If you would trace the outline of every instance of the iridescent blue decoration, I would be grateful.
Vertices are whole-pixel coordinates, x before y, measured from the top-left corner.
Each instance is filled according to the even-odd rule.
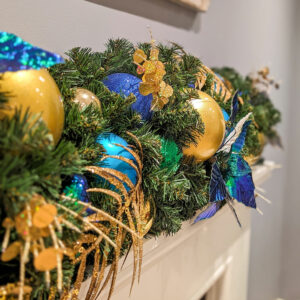
[[[209,188],[209,194],[210,202],[213,202],[225,200],[225,199],[230,198],[230,196],[228,192],[220,170],[216,161],[212,166],[211,176]]]
[[[17,71],[21,70],[34,69],[38,70],[41,68],[48,68],[58,63],[62,63],[64,61],[62,57],[58,55],[44,50],[40,48],[34,46],[24,41],[19,37],[13,34],[5,32],[0,31],[0,74],[9,71]]]
[[[194,224],[198,222],[199,221],[210,218],[215,215],[217,211],[218,211],[221,205],[221,202],[214,202],[210,204],[209,204],[208,208],[207,208],[202,212],[198,215],[194,221]]]
[[[117,144],[121,145],[125,147],[129,147],[128,143],[120,137],[112,133],[105,133],[98,136],[96,142],[102,145],[105,150],[107,155],[120,156],[131,160],[135,163],[137,163],[135,159],[132,154],[125,149],[121,147],[116,145]],[[110,168],[119,171],[128,176],[128,177],[135,186],[137,180],[137,174],[135,169],[126,162],[115,158],[108,157],[101,161],[98,165],[104,168]],[[122,182],[127,190],[128,191],[130,190],[126,183]]]
[[[256,209],[256,204],[254,192],[255,188],[252,177],[252,171],[250,167],[240,154],[241,151],[244,145],[248,126],[252,121],[247,121],[243,126],[243,128],[239,136],[235,142],[232,147],[231,153],[228,162],[228,168],[224,175],[227,187],[231,196],[241,202],[245,205]]]
[[[77,199],[83,202],[88,203],[89,201],[89,197],[87,192],[86,192],[89,187],[86,178],[82,175],[80,175],[76,174],[72,176],[70,184],[64,188],[63,192],[66,196]],[[87,207],[86,211],[88,215],[95,213],[92,209],[88,208]]]
[[[238,110],[238,97],[239,93],[237,91],[234,95],[234,96],[232,100],[231,107],[231,111],[230,120],[232,124],[235,122],[236,117]]]
[[[143,120],[150,120],[152,116],[151,105],[153,98],[151,93],[147,96],[143,96],[139,91],[139,87],[141,80],[137,77],[133,75],[125,73],[116,73],[108,76],[103,81],[104,84],[110,91],[115,92],[125,97],[129,96],[132,92],[136,98],[136,101],[130,106],[133,110],[140,114]]]

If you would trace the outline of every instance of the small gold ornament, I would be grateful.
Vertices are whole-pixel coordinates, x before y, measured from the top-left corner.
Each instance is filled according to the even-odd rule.
[[[93,93],[86,89],[80,88],[76,88],[74,98],[73,97],[72,101],[79,104],[81,110],[84,110],[88,105],[92,104],[97,106],[101,109],[100,101],[97,96]]]
[[[183,149],[183,154],[187,156],[192,156],[199,162],[204,161],[208,159],[214,155],[219,148],[223,140],[225,132],[225,122],[221,108],[213,98],[207,94],[203,92],[199,91],[199,99],[194,99],[190,100],[190,103],[199,114],[205,126],[205,131],[203,135],[199,135],[197,139],[197,144],[192,143],[187,147]]]
[[[265,136],[262,132],[258,133],[258,138],[260,146],[259,153],[257,155],[253,155],[251,154],[247,156],[244,157],[244,158],[250,166],[254,165],[259,159],[260,158],[264,148],[266,141]]]
[[[9,93],[9,101],[5,108],[0,111],[0,118],[6,115],[12,116],[14,113],[16,108],[22,107],[22,112],[29,108],[31,113],[40,114],[40,116],[45,123],[53,137],[55,143],[57,143],[61,136],[64,124],[64,109],[61,94],[54,80],[46,69],[42,69],[40,70],[25,70],[14,72],[5,72],[2,76],[0,83],[0,92],[5,92]]]

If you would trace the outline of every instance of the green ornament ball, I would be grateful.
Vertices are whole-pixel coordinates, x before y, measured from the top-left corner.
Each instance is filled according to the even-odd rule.
[[[169,172],[174,173],[178,170],[179,166],[179,163],[182,156],[182,154],[179,150],[178,146],[177,145],[173,140],[169,140],[162,138],[161,139],[161,151],[160,149],[163,159],[163,160],[160,166],[161,169],[166,168]]]

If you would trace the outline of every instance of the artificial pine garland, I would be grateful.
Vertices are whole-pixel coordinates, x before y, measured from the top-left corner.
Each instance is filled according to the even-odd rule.
[[[136,100],[133,94],[126,97],[110,91],[103,83],[107,76],[117,73],[138,74],[132,58],[137,48],[125,39],[109,40],[105,52],[93,52],[87,48],[75,48],[68,52],[65,63],[52,66],[49,70],[56,82],[63,97],[65,114],[65,125],[59,145],[54,146],[46,126],[42,122],[29,123],[30,111],[23,115],[17,110],[12,118],[0,119],[0,195],[1,201],[0,219],[13,218],[24,210],[24,206],[36,193],[59,204],[66,184],[72,175],[77,174],[85,175],[91,189],[100,187],[114,191],[109,181],[98,181],[87,166],[98,164],[105,155],[105,150],[101,144],[95,142],[98,137],[104,134],[112,133],[124,139],[132,146],[140,142],[141,150],[137,145],[134,150],[142,158],[141,189],[144,198],[149,205],[147,218],[152,220],[152,225],[148,235],[173,234],[180,229],[182,222],[193,217],[199,209],[203,209],[209,204],[212,166],[215,166],[215,159],[202,162],[182,156],[182,149],[191,143],[196,143],[196,136],[205,132],[205,126],[198,114],[188,102],[191,98],[197,98],[197,92],[194,88],[202,79],[201,90],[211,95],[229,114],[232,100],[224,101],[228,95],[215,85],[220,84],[213,72],[203,65],[199,59],[186,53],[182,47],[176,44],[156,46],[159,52],[158,58],[164,65],[166,73],[163,80],[174,89],[164,108],[153,110],[151,121],[142,121],[140,114],[129,108]],[[238,89],[242,103],[236,104],[239,108],[236,119],[240,120],[249,112],[253,112],[253,122],[249,125],[242,154],[246,156],[250,154],[256,155],[260,146],[258,132],[263,133],[273,141],[279,138],[273,126],[280,121],[280,113],[274,108],[267,94],[258,91],[250,77],[243,78],[234,70],[227,68],[214,70],[231,83],[232,95]],[[57,280],[56,268],[51,271],[51,289],[46,286],[44,278],[36,274],[32,254],[26,268],[26,284],[32,287],[31,299],[60,298],[59,292],[55,288]],[[106,258],[106,265],[117,263],[115,256],[124,254],[135,242],[134,236],[127,232],[124,236],[118,253],[103,241],[87,257],[87,264],[95,264],[99,253],[106,254],[99,261],[99,269]],[[89,193],[90,204],[114,217],[118,216],[117,202],[112,200],[110,195],[103,193]],[[5,285],[9,282],[19,282],[18,259],[1,263],[0,285]],[[76,274],[82,270],[71,263],[71,258],[65,255],[62,264],[64,288],[66,292],[73,284],[77,285]],[[77,87],[91,91],[100,99],[101,107],[90,105],[83,109],[73,101]],[[66,227],[58,236],[69,248],[73,242],[79,239],[79,234]],[[228,170],[228,155],[218,154],[217,162],[222,172]],[[67,208],[80,214],[84,208],[81,203],[67,203]],[[148,56],[151,54],[151,44],[146,43],[136,46]],[[78,219],[69,217],[69,221],[83,231],[85,225]],[[10,96],[0,92],[0,105],[5,105]],[[112,230],[108,230],[107,235],[114,242],[119,234]],[[132,226],[128,213],[123,219],[125,226]],[[18,233],[14,230],[11,234],[11,241],[18,241]],[[1,238],[5,236],[5,228],[1,227]],[[229,129],[234,127],[230,119],[227,123]],[[46,238],[46,247],[52,243],[50,239]],[[226,199],[221,200],[219,206],[225,205]]]

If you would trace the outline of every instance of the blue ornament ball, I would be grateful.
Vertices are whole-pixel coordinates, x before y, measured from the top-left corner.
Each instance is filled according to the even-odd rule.
[[[222,112],[225,120],[227,122],[229,119],[230,118],[227,112],[222,108]]]
[[[80,201],[87,203],[89,202],[89,197],[87,192],[85,191],[89,188],[88,183],[85,177],[86,176],[76,174],[71,177],[69,185],[68,185],[64,188],[63,192],[66,196],[77,199]],[[87,207],[86,211],[88,215],[95,213],[92,209],[88,208]]]
[[[152,94],[145,96],[142,95],[139,90],[139,86],[141,81],[142,80],[137,77],[133,75],[125,73],[116,73],[107,76],[103,82],[106,87],[112,92],[115,92],[123,96],[127,97],[132,93],[136,98],[136,102],[131,105],[131,108],[135,111],[140,114],[143,120],[150,120],[152,116],[151,105],[153,99]]]
[[[106,133],[98,136],[96,142],[102,145],[105,150],[107,155],[111,155],[120,156],[131,160],[137,164],[135,159],[132,154],[123,148],[114,144],[118,144],[127,147],[129,146],[127,142],[122,138],[112,133]],[[135,169],[127,163],[121,160],[113,158],[108,157],[101,161],[98,165],[104,168],[110,168],[119,171],[128,176],[131,182],[135,185],[137,181],[137,174]],[[130,190],[126,183],[122,182],[128,192]]]

